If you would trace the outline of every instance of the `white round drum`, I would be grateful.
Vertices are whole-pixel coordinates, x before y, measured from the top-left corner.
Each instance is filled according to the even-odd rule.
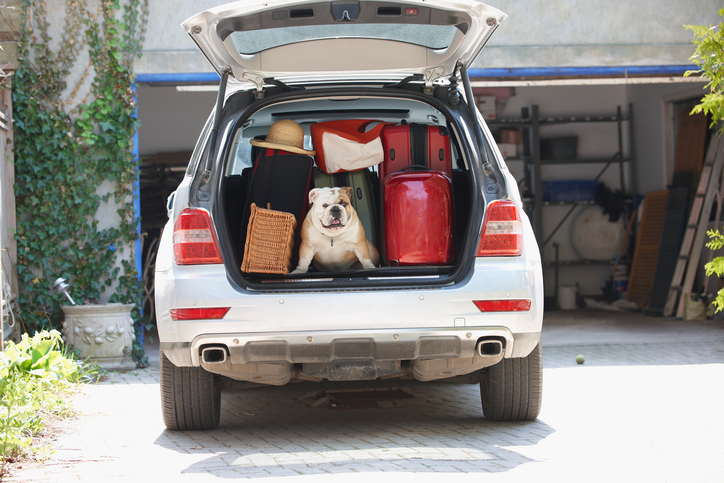
[[[603,213],[603,209],[599,206],[593,206],[581,211],[571,225],[571,242],[574,250],[579,257],[587,260],[608,261],[616,259],[626,230],[625,221],[622,215],[615,223],[609,222],[609,215]]]

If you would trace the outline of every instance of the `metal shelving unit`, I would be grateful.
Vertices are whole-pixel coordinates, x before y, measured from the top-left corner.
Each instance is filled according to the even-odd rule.
[[[524,155],[513,159],[524,161],[524,181],[530,192],[524,193],[524,201],[542,252],[544,248],[579,205],[596,204],[591,200],[567,202],[544,201],[541,185],[542,179],[541,168],[548,165],[575,165],[586,164],[603,166],[595,177],[597,181],[613,165],[619,165],[619,183],[618,187],[630,203],[631,212],[633,208],[633,202],[636,198],[636,181],[633,166],[634,162],[632,105],[630,103],[626,114],[619,105],[614,115],[545,117],[540,115],[538,104],[522,109],[520,118],[496,120],[489,123],[492,129],[519,128],[524,132]],[[611,124],[616,127],[617,141],[615,153],[609,158],[541,159],[541,131],[550,125],[594,123]],[[559,206],[570,205],[569,209],[549,235],[543,239],[543,209],[548,206]],[[628,129],[628,150],[624,153],[624,129]],[[565,262],[566,265],[581,264],[592,264],[591,260],[576,262]],[[629,176],[629,186],[626,185],[626,169]]]

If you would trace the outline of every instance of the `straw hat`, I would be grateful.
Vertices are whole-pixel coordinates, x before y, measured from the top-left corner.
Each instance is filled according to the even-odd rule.
[[[269,130],[265,140],[258,140],[254,139],[250,141],[252,145],[265,148],[277,149],[299,154],[314,156],[316,152],[303,149],[304,134],[304,130],[299,124],[292,120],[280,120],[273,123]]]

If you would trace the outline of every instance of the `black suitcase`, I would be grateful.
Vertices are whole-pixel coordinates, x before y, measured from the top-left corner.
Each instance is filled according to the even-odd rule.
[[[308,204],[308,194],[311,188],[312,180],[313,160],[310,156],[263,148],[259,152],[254,166],[245,203],[241,226],[241,245],[242,251],[245,244],[247,227],[251,211],[251,204],[255,203],[258,207],[266,208],[270,206],[272,210],[285,212],[293,214],[297,222],[292,262],[292,267],[295,268],[298,261],[298,250],[300,243],[301,227],[307,212]]]

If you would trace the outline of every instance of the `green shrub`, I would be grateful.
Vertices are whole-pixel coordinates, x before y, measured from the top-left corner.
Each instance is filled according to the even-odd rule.
[[[724,116],[724,8],[717,12],[721,19],[718,25],[700,26],[687,25],[686,28],[693,31],[694,35],[693,42],[696,48],[695,54],[689,59],[700,69],[685,72],[685,76],[693,74],[700,74],[709,81],[705,87],[708,92],[693,109],[691,114],[703,112],[711,118],[711,128],[716,127],[718,136],[724,134],[724,124],[720,123]],[[724,257],[716,257],[705,265],[706,275],[710,277],[713,273],[720,277],[724,275]],[[718,250],[724,247],[724,234],[720,234],[718,230],[711,231],[706,232],[711,240],[705,245],[712,250]],[[724,289],[721,289],[713,302],[717,312],[724,309]]]
[[[720,277],[724,274],[724,257],[715,257],[712,261],[705,264],[706,277],[713,275]],[[706,245],[706,247],[712,250],[718,250],[724,247],[724,234],[722,234],[717,230],[709,230],[707,234],[711,240]],[[718,312],[724,309],[724,290],[720,290],[717,294],[716,298],[712,302]]]
[[[64,417],[72,414],[70,404],[67,396],[76,388],[78,383],[92,381],[97,373],[95,369],[68,356],[59,332],[52,330],[36,333],[32,338],[24,333],[19,343],[8,342],[3,353],[0,353],[0,453],[4,463],[30,452],[32,437],[43,429],[45,419],[49,416]]]
[[[697,65],[698,69],[688,71],[683,75],[701,74],[708,82],[704,88],[708,91],[697,105],[692,109],[691,114],[703,112],[711,118],[711,128],[717,127],[717,133],[721,135],[724,131],[724,125],[717,126],[720,120],[724,119],[724,28],[724,8],[717,12],[721,18],[718,25],[701,26],[689,25],[684,26],[694,33],[693,43],[696,49],[690,60]]]

